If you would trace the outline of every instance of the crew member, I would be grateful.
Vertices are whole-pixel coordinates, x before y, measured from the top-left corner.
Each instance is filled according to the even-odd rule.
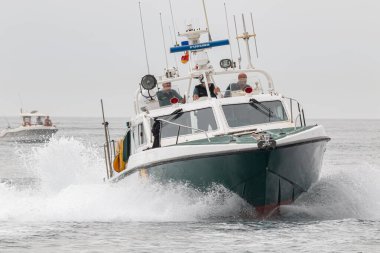
[[[42,116],[38,116],[36,119],[36,124],[39,125],[43,125],[43,123],[41,117]]]
[[[171,86],[171,82],[164,82],[162,85],[163,89],[157,92],[157,96],[159,103],[160,107],[169,105],[171,104],[170,100],[175,97],[176,98],[182,103],[186,103],[186,99],[181,96],[177,91],[172,89]]]
[[[52,126],[52,122],[49,117],[48,115],[45,119],[44,124],[44,126]]]
[[[195,86],[193,93],[193,100],[197,100],[201,97],[207,97],[208,95],[207,96],[206,84],[205,84],[203,75],[199,76],[200,84]],[[210,81],[208,77],[208,87],[210,94],[211,97],[217,98],[217,96],[220,92],[220,88],[211,83],[211,79]]]
[[[230,97],[231,95],[231,91],[239,91],[237,90],[245,91],[246,88],[251,87],[251,86],[247,84],[247,77],[246,73],[242,72],[238,74],[238,79],[237,83],[231,83],[227,88],[225,93],[225,97]]]

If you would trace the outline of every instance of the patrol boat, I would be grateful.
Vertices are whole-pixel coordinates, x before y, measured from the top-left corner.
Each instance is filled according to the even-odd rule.
[[[191,186],[205,191],[214,185],[221,185],[255,207],[259,214],[268,214],[281,205],[291,203],[310,188],[319,178],[326,145],[330,139],[321,125],[308,125],[305,120],[304,111],[297,100],[286,97],[275,89],[270,73],[252,66],[248,41],[256,34],[249,34],[244,27],[244,33],[236,36],[246,44],[248,68],[242,69],[240,59],[237,67],[232,58],[220,59],[220,70],[211,65],[208,53],[213,47],[230,45],[230,40],[213,41],[201,42],[202,35],[209,35],[209,29],[194,29],[190,24],[184,33],[178,35],[185,39],[182,44],[170,48],[170,53],[185,53],[181,58],[183,63],[189,64],[189,73],[180,77],[177,68],[167,69],[163,76],[145,75],[135,93],[134,106],[135,116],[128,122],[125,136],[115,144],[110,140],[108,124],[102,115],[106,139],[104,147],[107,167],[107,177],[110,182],[117,182],[132,178],[148,178],[162,183],[173,182],[184,182]],[[157,96],[163,84],[169,83],[176,92],[170,94],[180,94],[186,102],[175,96],[171,97],[169,106],[160,106]],[[203,94],[198,90],[202,87]]]
[[[35,110],[30,112],[23,112],[22,109],[20,114],[22,121],[20,126],[16,128],[11,128],[8,124],[8,127],[0,132],[0,140],[22,142],[47,142],[58,130],[51,120],[49,116],[45,114],[39,112]]]

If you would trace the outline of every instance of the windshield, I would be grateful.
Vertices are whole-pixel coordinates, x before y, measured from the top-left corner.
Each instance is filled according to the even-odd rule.
[[[239,127],[258,124],[281,121],[285,121],[288,119],[283,106],[280,101],[270,101],[262,102],[254,101],[249,103],[239,104],[224,105],[223,108],[224,113],[229,126],[230,127]]]
[[[211,108],[205,108],[197,110],[185,112],[180,112],[174,115],[169,115],[157,118],[162,119],[173,123],[182,125],[183,126],[174,125],[167,122],[162,122],[161,129],[161,137],[164,138],[177,136],[179,130],[179,135],[186,135],[190,134],[201,133],[202,132],[195,129],[199,129],[205,131],[209,131],[216,130],[217,126],[213,111]],[[182,126],[192,127],[188,128]]]

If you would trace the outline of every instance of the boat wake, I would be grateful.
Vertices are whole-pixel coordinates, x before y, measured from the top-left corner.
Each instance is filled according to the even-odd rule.
[[[353,168],[327,168],[333,172],[327,175],[323,175],[320,181],[306,193],[301,196],[293,205],[281,207],[281,216],[285,218],[324,219],[348,219],[352,218],[357,219],[376,220],[380,220],[380,194],[379,196],[380,188],[379,182],[380,178],[380,168],[376,165],[365,163],[359,167]]]
[[[24,179],[22,186],[18,185],[16,180],[4,180],[0,185],[0,220],[46,221],[192,221],[214,217],[228,217],[239,215],[238,210],[246,205],[243,200],[219,186],[213,186],[206,194],[183,184],[170,184],[165,186],[144,181],[135,181],[121,182],[117,184],[107,184],[102,181],[105,176],[105,167],[100,148],[83,142],[77,139],[63,137],[59,139],[54,139],[42,147],[33,149],[29,154],[19,154],[25,161],[26,170],[33,171],[36,177],[30,185],[25,185]]]
[[[147,181],[137,181],[121,182],[117,184],[107,184],[103,183],[105,172],[101,149],[78,139],[61,137],[50,142],[41,147],[34,148],[28,153],[17,153],[24,161],[25,170],[31,171],[35,178],[15,180],[0,180],[0,221],[8,220],[21,221],[196,221],[217,218],[239,219],[246,218],[245,214],[253,212],[245,202],[236,195],[217,185],[211,188],[205,193],[192,188],[185,184],[170,184],[165,186]],[[380,177],[380,170],[375,167],[366,166],[362,168],[342,170],[323,176],[319,182],[307,193],[301,196],[293,205],[280,207],[280,219],[336,219],[349,218],[380,219],[380,196],[376,193],[380,192],[380,186],[377,181]],[[25,183],[30,179],[30,184]]]

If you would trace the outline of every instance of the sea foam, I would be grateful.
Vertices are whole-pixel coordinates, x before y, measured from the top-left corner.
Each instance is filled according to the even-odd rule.
[[[25,169],[34,174],[35,178],[30,186],[5,183],[0,184],[0,220],[33,221],[165,221],[193,221],[214,218],[242,218],[241,214],[253,213],[250,207],[240,198],[223,187],[216,185],[212,187],[206,192],[202,192],[185,184],[175,183],[162,185],[157,183],[135,179],[113,184],[103,182],[106,172],[102,152],[102,148],[79,139],[60,137],[41,147],[36,147],[27,152],[17,152],[20,157],[24,160]],[[307,192],[302,195],[294,204],[280,207],[280,219],[339,219],[346,218],[369,219],[380,219],[380,186],[378,182],[380,178],[380,171],[378,167],[363,161],[361,167],[336,168],[333,164],[325,164],[321,179]]]
[[[58,139],[53,139],[45,146],[32,149],[29,153],[18,153],[25,161],[25,169],[34,173],[38,183],[30,187],[19,188],[11,184],[0,184],[0,220],[55,221],[113,221],[117,220],[124,221],[191,221],[213,217],[228,217],[237,216],[242,208],[246,208],[246,203],[236,195],[228,191],[223,187],[215,185],[206,192],[201,192],[185,184],[168,184],[164,185],[147,181],[131,180],[114,184],[104,183],[102,179],[106,176],[105,165],[101,148],[78,139],[62,137]]]

